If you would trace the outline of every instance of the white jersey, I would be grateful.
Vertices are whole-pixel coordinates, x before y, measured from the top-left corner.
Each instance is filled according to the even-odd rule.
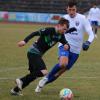
[[[97,8],[92,8],[89,10],[88,19],[91,21],[100,21],[100,9],[96,7]]]
[[[84,15],[77,13],[75,17],[73,18],[72,18],[67,14],[63,16],[64,18],[69,20],[70,24],[70,28],[73,27],[74,27],[78,30],[67,34],[65,34],[65,37],[68,42],[70,45],[70,51],[74,53],[79,54],[81,50],[84,36],[84,33],[88,33],[89,36],[88,41],[91,42],[93,41],[94,37],[94,36],[91,26],[89,22],[85,17]],[[58,47],[62,45],[63,44],[59,43]]]

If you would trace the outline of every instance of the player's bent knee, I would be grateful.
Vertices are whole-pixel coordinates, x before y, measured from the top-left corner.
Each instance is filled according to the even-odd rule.
[[[48,71],[46,70],[39,70],[31,72],[31,75],[38,78],[38,77],[42,77],[48,73]]]
[[[67,64],[68,63],[63,63],[65,64],[61,64],[60,67],[63,68],[61,69],[66,68]]]
[[[67,68],[65,67],[69,64],[66,62],[61,62],[60,65],[61,68]]]

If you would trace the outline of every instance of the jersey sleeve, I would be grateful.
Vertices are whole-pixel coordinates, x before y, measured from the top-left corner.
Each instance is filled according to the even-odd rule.
[[[83,24],[84,24],[84,28],[87,34],[89,35],[88,40],[90,42],[92,42],[94,39],[94,34],[92,30],[92,28],[88,20],[84,17]]]
[[[26,43],[35,36],[40,36],[47,35],[51,33],[51,28],[45,28],[41,29],[39,31],[33,32],[24,39],[24,40]]]
[[[63,45],[68,44],[68,41],[66,40],[64,35],[63,34],[59,42],[63,44]]]
[[[24,40],[26,43],[35,36],[39,36],[40,35],[40,31],[35,31],[37,32],[33,32],[27,36]]]

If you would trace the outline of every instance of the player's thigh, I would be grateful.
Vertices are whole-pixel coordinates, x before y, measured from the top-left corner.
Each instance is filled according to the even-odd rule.
[[[39,70],[46,70],[46,66],[41,56],[40,55],[28,52],[27,57],[28,55],[29,67],[30,72],[35,72]]]
[[[64,50],[64,48],[65,47],[61,46],[58,48],[59,52],[58,51],[59,58],[59,62],[61,66],[66,66],[68,63],[69,50]]]
[[[59,58],[59,62],[61,66],[66,66],[68,63],[68,57],[64,56],[62,56]]]

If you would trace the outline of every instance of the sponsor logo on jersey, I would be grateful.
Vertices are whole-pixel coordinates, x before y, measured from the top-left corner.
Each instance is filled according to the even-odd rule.
[[[78,33],[74,32],[69,33],[73,35],[78,35]]]

